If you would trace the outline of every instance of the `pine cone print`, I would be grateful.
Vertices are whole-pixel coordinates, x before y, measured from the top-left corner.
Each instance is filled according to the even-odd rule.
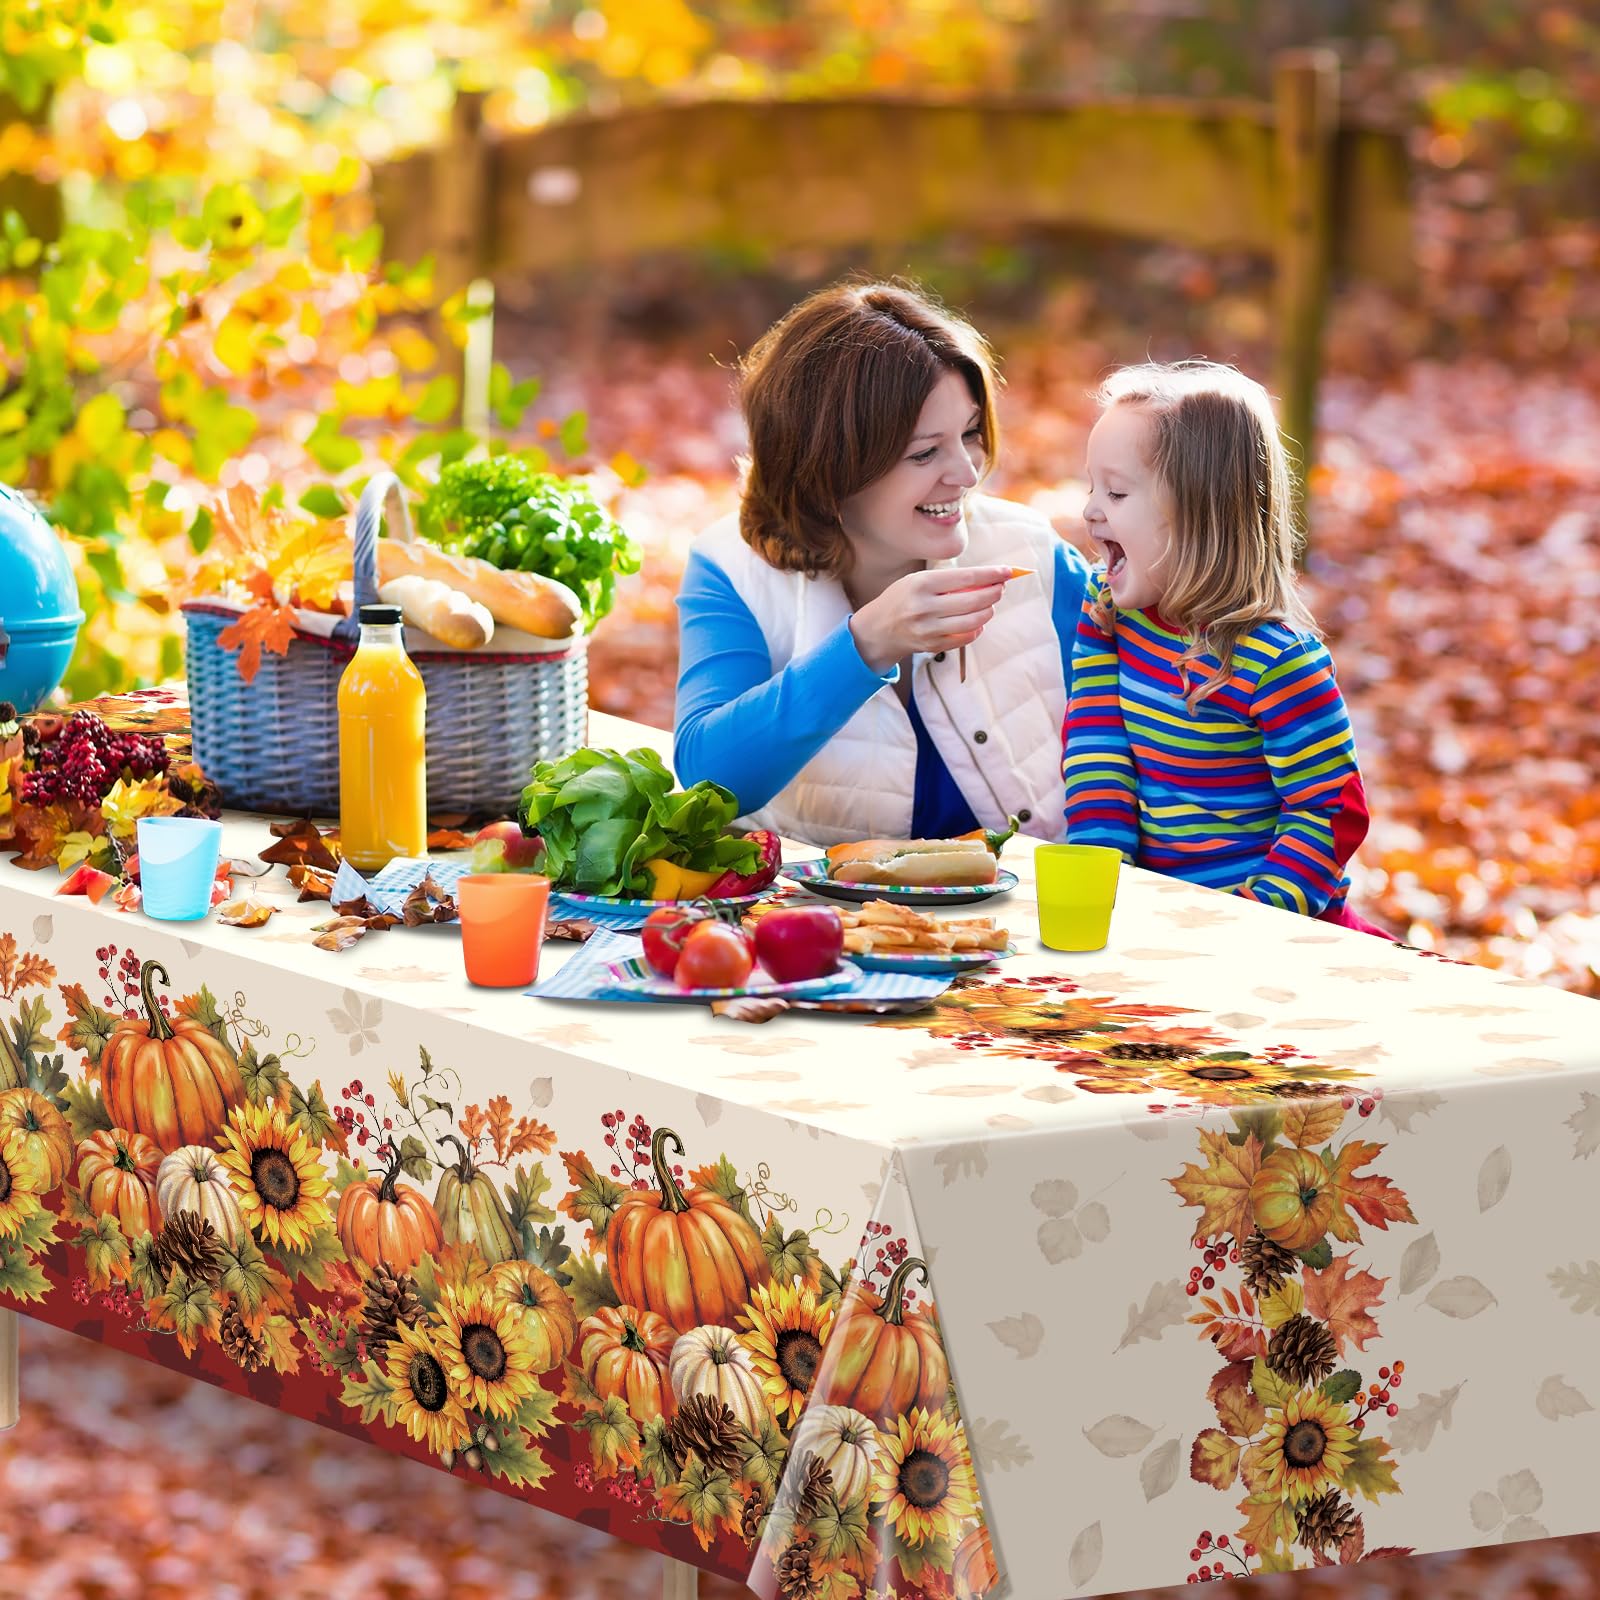
[[[1300,1388],[1319,1383],[1334,1370],[1337,1360],[1337,1345],[1330,1331],[1318,1320],[1298,1313],[1271,1333],[1265,1359],[1269,1370]]]
[[[246,1372],[257,1372],[267,1362],[267,1348],[265,1340],[251,1331],[237,1307],[230,1307],[222,1319],[219,1335],[219,1341],[224,1351]]]
[[[696,1395],[684,1402],[668,1431],[667,1442],[674,1455],[682,1462],[692,1450],[706,1467],[733,1472],[742,1464],[743,1454],[740,1448],[737,1420],[731,1410],[721,1401],[712,1396]]]
[[[1241,1245],[1241,1265],[1245,1283],[1257,1297],[1274,1292],[1290,1277],[1298,1273],[1301,1264],[1295,1254],[1257,1231]]]
[[[425,1308],[416,1293],[413,1279],[403,1274],[397,1274],[380,1262],[366,1285],[366,1298],[361,1331],[370,1353],[377,1354],[395,1340],[400,1325],[413,1326],[423,1317]]]
[[[782,1600],[812,1600],[822,1592],[822,1583],[813,1570],[812,1561],[812,1540],[807,1537],[796,1542],[779,1559],[776,1566],[778,1593]]]
[[[220,1277],[222,1265],[222,1243],[211,1222],[190,1211],[179,1211],[162,1226],[152,1255],[155,1265],[164,1278],[180,1268],[192,1281],[199,1280],[214,1284]]]
[[[809,1521],[822,1509],[823,1499],[834,1488],[831,1472],[820,1457],[814,1454],[808,1454],[801,1465],[802,1476],[799,1481],[799,1492],[797,1504],[797,1514],[800,1520]]]
[[[1338,1544],[1356,1530],[1357,1517],[1352,1507],[1335,1491],[1330,1490],[1296,1507],[1297,1536],[1295,1541],[1308,1550],[1323,1552],[1330,1545]]]
[[[741,1504],[740,1535],[747,1546],[754,1546],[759,1540],[766,1509],[762,1493],[758,1488],[752,1487],[747,1491]]]
[[[1172,1061],[1193,1059],[1197,1053],[1192,1049],[1166,1043],[1154,1042],[1129,1042],[1112,1044],[1099,1052],[1104,1059],[1119,1061]]]

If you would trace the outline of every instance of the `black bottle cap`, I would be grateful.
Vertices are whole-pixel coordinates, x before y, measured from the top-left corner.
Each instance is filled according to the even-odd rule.
[[[359,607],[359,622],[364,625],[400,624],[402,620],[402,609],[398,606],[387,604],[370,604]]]

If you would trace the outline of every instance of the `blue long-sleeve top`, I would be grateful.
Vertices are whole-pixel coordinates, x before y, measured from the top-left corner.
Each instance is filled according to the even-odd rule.
[[[899,665],[880,675],[864,663],[846,618],[816,646],[774,673],[762,628],[718,564],[695,550],[689,557],[679,594],[680,656],[675,719],[674,766],[681,784],[711,779],[734,792],[743,815],[760,809],[785,787],[880,689],[898,680]],[[919,729],[912,831],[918,837],[948,837],[976,826],[971,808],[926,734]],[[1060,643],[1064,677],[1070,699],[1072,644],[1090,570],[1073,546],[1059,540],[1055,550],[1052,620]]]

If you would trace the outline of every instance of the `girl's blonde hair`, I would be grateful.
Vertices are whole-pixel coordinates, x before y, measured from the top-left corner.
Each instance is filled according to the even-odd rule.
[[[1289,463],[1266,389],[1231,366],[1198,359],[1126,366],[1105,380],[1096,397],[1103,410],[1117,404],[1137,407],[1151,419],[1146,457],[1168,498],[1173,536],[1167,558],[1168,584],[1160,609],[1164,618],[1192,637],[1178,664],[1190,710],[1229,679],[1235,647],[1255,626],[1273,619],[1320,638],[1320,633],[1297,588],[1296,561],[1301,538],[1294,519]],[[1189,685],[1188,665],[1209,651],[1219,659],[1221,669],[1196,686]]]

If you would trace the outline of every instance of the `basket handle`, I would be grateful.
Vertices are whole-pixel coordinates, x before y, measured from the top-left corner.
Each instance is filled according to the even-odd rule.
[[[378,575],[376,547],[380,529],[387,520],[390,536],[409,543],[415,536],[399,478],[389,471],[378,471],[366,484],[351,520],[351,535],[354,548],[353,563],[355,602],[352,614],[341,621],[334,631],[337,638],[354,639],[359,636],[359,615],[362,605],[377,603]]]

